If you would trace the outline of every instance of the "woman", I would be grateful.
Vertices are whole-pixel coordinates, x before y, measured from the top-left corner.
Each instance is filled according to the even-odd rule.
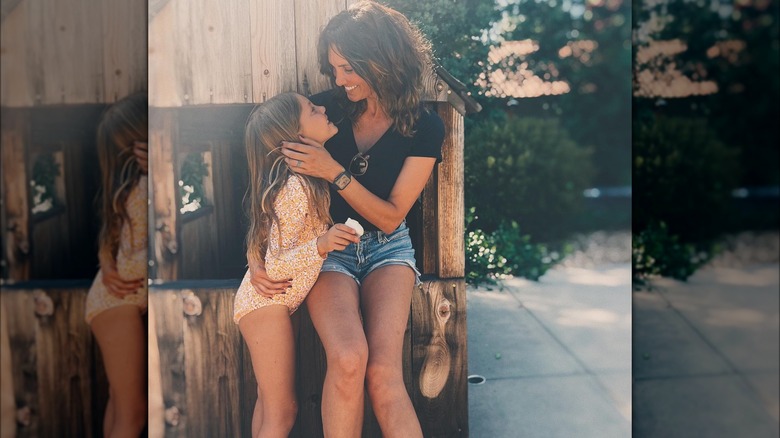
[[[331,183],[331,217],[339,223],[350,217],[357,219],[367,230],[358,243],[330,253],[307,299],[309,314],[327,352],[327,372],[323,389],[322,412],[325,436],[360,436],[362,424],[364,381],[383,435],[387,437],[422,437],[421,428],[403,381],[402,358],[403,337],[410,309],[411,295],[418,278],[414,253],[404,219],[423,189],[441,155],[444,132],[442,119],[421,107],[423,75],[430,60],[430,44],[400,13],[376,3],[364,1],[333,17],[320,35],[318,51],[321,72],[331,78],[336,88],[312,97],[312,101],[324,107],[340,131],[322,149],[316,141],[302,137],[301,143],[283,143],[288,164],[298,173],[321,178]],[[259,263],[252,268],[252,283],[261,295],[274,295],[285,285],[271,282]]]
[[[104,417],[104,436],[112,438],[125,437],[137,438],[145,426],[147,417],[146,342],[146,325],[142,316],[147,307],[147,151],[147,98],[145,92],[129,96],[113,104],[104,114],[99,125],[97,143],[102,178],[100,204],[102,224],[99,239],[99,253],[100,269],[88,293],[86,307],[86,318],[99,345],[109,384],[109,398]]]
[[[323,143],[334,135],[337,129],[328,119],[322,106],[315,106],[305,97],[292,92],[275,96],[258,106],[250,115],[246,127],[246,146],[250,178],[249,196],[250,204],[250,225],[247,237],[247,257],[251,266],[261,259],[270,276],[276,279],[292,279],[287,293],[264,297],[253,291],[248,272],[238,289],[234,302],[234,318],[248,346],[258,386],[258,395],[252,421],[253,438],[287,437],[295,422],[297,411],[295,388],[295,339],[291,316],[303,301],[317,278],[325,256],[331,251],[343,249],[357,238],[353,230],[342,223],[330,226],[328,185],[321,179],[295,174],[285,162],[279,146],[281,141],[295,139],[300,133]]]

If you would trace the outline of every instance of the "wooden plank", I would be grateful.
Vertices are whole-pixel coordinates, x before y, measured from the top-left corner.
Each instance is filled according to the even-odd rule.
[[[0,436],[4,437],[13,438],[16,436],[16,404],[14,394],[14,387],[20,383],[14,382],[13,375],[13,368],[6,312],[4,304],[6,293],[0,293],[0,382],[3,382],[0,386]]]
[[[297,68],[298,92],[305,95],[311,95],[331,88],[330,80],[319,72],[319,65],[317,55],[317,43],[320,32],[331,18],[346,7],[345,0],[320,0],[318,1],[301,1],[295,2],[295,36],[297,52]]]
[[[38,293],[45,293],[50,297],[54,305],[54,313],[49,316],[39,316],[36,343],[39,406],[41,418],[41,436],[72,436],[91,437],[99,434],[92,429],[91,420],[94,415],[102,415],[102,411],[94,412],[92,408],[92,337],[88,325],[84,323],[84,310],[86,298],[86,290],[39,290]]]
[[[246,0],[228,0],[218,2],[210,0],[197,0],[185,2],[177,1],[181,14],[187,14],[188,18],[181,16],[179,24],[186,24],[191,39],[185,43],[179,39],[177,50],[190,50],[192,92],[188,104],[247,103],[252,95],[252,70],[251,66],[249,5]]]
[[[248,186],[248,172],[242,129],[240,134],[232,138],[224,140],[213,147],[213,175],[212,179],[214,192],[213,200],[215,207],[217,226],[217,246],[220,257],[220,265],[219,278],[242,278],[246,268],[246,252],[244,246],[244,241],[248,228],[248,219],[243,210],[242,201]]]
[[[29,70],[28,60],[29,44],[28,2],[22,2],[8,12],[8,16],[3,16],[0,31],[3,62],[0,65],[0,103],[4,108],[13,107],[31,107],[35,102]],[[5,2],[2,3],[5,9]]]
[[[279,30],[286,24],[292,26],[295,22],[295,13],[294,2],[284,1],[249,0],[250,14],[252,77],[252,102],[260,103],[282,92],[297,90],[296,50],[295,41],[288,32]]]
[[[179,291],[151,289],[149,296],[149,306],[154,308],[154,319],[150,319],[149,324],[154,326],[159,353],[159,368],[164,407],[165,429],[165,437],[188,437],[187,424],[189,420],[189,412],[187,403],[185,353],[183,338],[184,324],[183,304]]]
[[[442,150],[443,160],[438,169],[438,215],[439,243],[438,247],[439,255],[438,260],[439,264],[438,275],[442,278],[461,278],[465,276],[465,248],[464,235],[465,231],[464,206],[464,127],[463,116],[448,104],[438,104],[438,111],[447,129]]]
[[[36,437],[41,436],[40,421],[36,357],[36,329],[37,323],[34,311],[33,297],[31,291],[15,290],[1,292],[0,298],[6,311],[6,322],[9,334],[12,368],[12,377],[16,409],[15,415],[20,416],[23,420],[17,429],[17,437]]]
[[[216,232],[217,226],[215,213],[212,207],[205,207],[210,210],[206,212],[201,216],[181,222],[180,233],[182,244],[179,252],[181,267],[177,279],[212,279],[220,277],[219,262],[218,255],[216,250],[217,246]]]
[[[154,227],[155,231],[149,243],[153,251],[153,266],[150,270],[150,278],[168,280],[177,278],[178,265],[177,261],[178,247],[177,220],[178,216],[176,194],[176,181],[174,147],[177,141],[178,125],[175,111],[163,109],[150,109],[149,147],[150,155],[150,179],[152,199]]]
[[[103,24],[102,43],[104,102],[113,102],[136,91],[147,90],[147,24],[146,5],[143,1],[109,0],[101,2],[103,14]]]
[[[0,154],[2,170],[2,192],[4,201],[3,210],[4,255],[7,265],[7,274],[9,279],[19,281],[29,279],[30,261],[29,257],[30,243],[28,190],[26,162],[26,145],[29,140],[29,118],[24,110],[3,110],[2,115],[2,121],[0,131]]]
[[[180,55],[177,51],[177,41],[179,34],[176,24],[176,0],[166,2],[157,13],[153,15],[148,24],[148,56],[149,106],[159,108],[181,106],[184,101],[183,97],[186,92],[183,83],[177,79],[182,74],[176,70],[181,64],[176,61]]]
[[[102,30],[102,11],[92,0],[70,0],[66,1],[50,0],[38,2],[29,2],[30,20],[29,34],[31,43],[30,55],[33,61],[31,65],[34,93],[42,97],[37,103],[46,105],[51,104],[95,103],[104,101],[103,91]]]
[[[418,249],[418,253],[422,255],[422,273],[430,275],[438,275],[439,267],[439,247],[438,196],[439,166],[435,166],[433,171],[421,195],[422,213],[422,248]]]
[[[162,438],[165,434],[165,405],[163,395],[160,361],[160,352],[157,337],[157,327],[155,313],[156,307],[150,298],[148,308],[148,366],[147,370],[148,380],[148,423],[147,430],[149,438]]]
[[[187,391],[187,406],[190,417],[187,431],[189,436],[238,436],[240,432],[239,404],[240,346],[241,341],[237,325],[232,322],[232,290],[206,290],[201,291],[182,291],[183,298],[190,300],[200,300],[201,313],[185,316],[184,334],[183,338],[186,361]]]
[[[423,430],[423,435],[427,437],[453,437],[468,436],[467,363],[466,310],[465,281],[461,279],[455,280],[435,280],[425,281],[422,293],[413,294],[412,307],[413,332],[412,337],[412,368],[415,381],[412,398]]]

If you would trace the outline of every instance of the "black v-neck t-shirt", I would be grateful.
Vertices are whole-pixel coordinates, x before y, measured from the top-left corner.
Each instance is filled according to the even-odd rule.
[[[443,122],[437,114],[421,107],[420,116],[414,128],[416,132],[412,137],[404,137],[391,126],[376,143],[362,155],[369,156],[367,171],[363,176],[352,176],[371,192],[382,199],[387,200],[397,179],[406,158],[413,156],[436,158],[438,164],[442,158],[441,151],[445,131]],[[338,133],[325,143],[325,147],[334,159],[346,169],[358,151],[351,122],[335,98],[335,90],[331,90],[309,97],[314,104],[325,106],[328,119],[338,127]],[[335,223],[342,223],[349,218],[357,220],[363,227],[365,231],[378,231],[377,227],[357,213],[340,195],[337,191],[331,188],[331,200],[330,213]]]

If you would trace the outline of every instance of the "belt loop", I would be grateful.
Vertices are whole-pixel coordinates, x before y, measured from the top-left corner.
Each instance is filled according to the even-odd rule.
[[[377,236],[379,243],[386,244],[389,240],[387,236],[384,232],[380,231],[377,231]]]

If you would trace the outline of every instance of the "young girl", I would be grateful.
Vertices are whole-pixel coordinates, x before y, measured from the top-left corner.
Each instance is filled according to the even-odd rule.
[[[328,184],[320,179],[296,174],[285,161],[280,149],[281,141],[297,140],[302,136],[318,139],[322,144],[336,134],[337,128],[328,120],[323,106],[316,106],[303,96],[293,93],[286,93],[274,97],[255,108],[248,119],[245,136],[250,179],[249,195],[250,207],[250,224],[247,240],[247,259],[250,267],[264,265],[269,277],[274,280],[286,280],[286,293],[273,295],[258,292],[253,285],[248,270],[237,292],[234,303],[234,317],[249,348],[258,385],[258,396],[252,422],[252,437],[287,437],[293,427],[297,413],[294,379],[295,371],[295,343],[290,316],[301,304],[316,280],[323,262],[328,252],[342,249],[359,239],[351,227],[339,223],[328,229],[330,222]]]
[[[146,324],[141,316],[147,309],[147,134],[147,98],[144,92],[132,95],[113,104],[102,117],[98,130],[97,144],[102,178],[100,205],[102,224],[99,240],[100,269],[88,293],[86,307],[86,319],[99,345],[109,384],[109,398],[104,419],[103,436],[112,438],[123,437],[137,438],[145,427],[147,415],[146,344]]]

